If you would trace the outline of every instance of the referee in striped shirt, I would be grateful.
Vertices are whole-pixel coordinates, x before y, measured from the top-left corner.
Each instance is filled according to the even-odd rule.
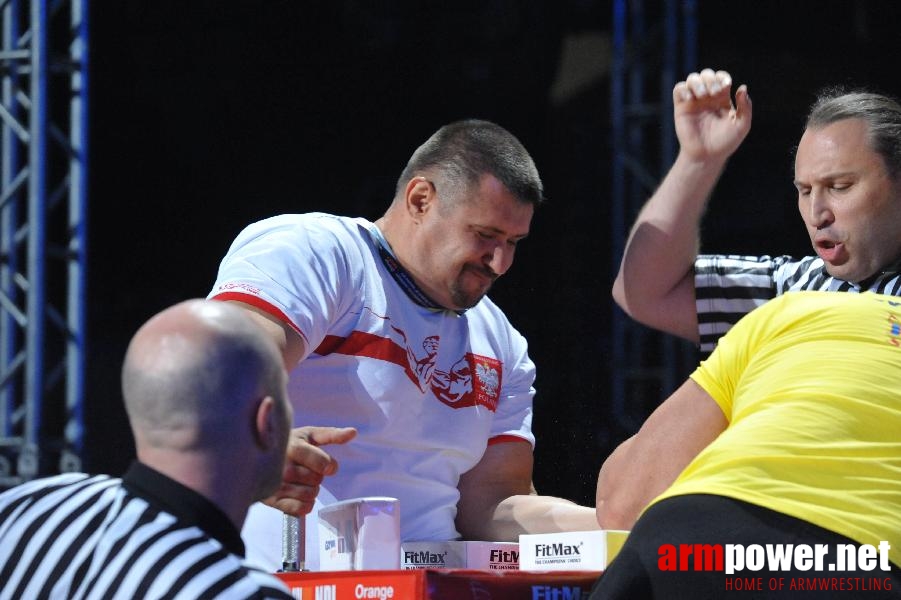
[[[241,310],[221,302],[189,300],[162,311],[137,331],[127,350],[122,375],[123,395],[136,445],[137,459],[122,478],[71,473],[25,483],[0,494],[0,599],[161,598],[195,599],[292,598],[278,578],[247,565],[239,532],[249,504],[270,495],[279,485],[293,413],[286,394],[286,377],[278,349]]]
[[[751,125],[751,101],[745,84],[736,89],[734,106],[731,97],[732,78],[728,72],[705,69],[676,84],[673,91],[675,125],[681,151],[666,177],[640,212],[631,231],[612,293],[617,304],[639,322],[697,343],[703,355],[712,351],[720,337],[750,310],[787,291],[804,290],[859,292],[868,291],[901,296],[901,107],[895,99],[864,91],[826,90],[811,107],[804,132],[796,151],[794,184],[797,189],[798,206],[815,254],[806,257],[774,256],[699,255],[699,227],[709,197],[728,160],[747,135]]]

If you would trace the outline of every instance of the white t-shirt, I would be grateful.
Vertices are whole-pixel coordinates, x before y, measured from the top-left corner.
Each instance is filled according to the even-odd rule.
[[[354,426],[359,434],[351,443],[326,447],[339,462],[339,471],[325,481],[329,499],[340,500],[368,496],[386,496],[400,499],[402,540],[447,540],[459,537],[454,525],[460,475],[478,463],[492,437],[514,436],[535,444],[531,429],[534,365],[528,356],[526,340],[513,328],[501,310],[487,297],[463,314],[426,308],[414,303],[390,273],[380,255],[375,226],[369,221],[318,213],[276,216],[251,225],[238,235],[223,260],[210,298],[248,302],[286,321],[304,337],[307,354],[290,375],[289,391],[295,412],[295,425]],[[269,568],[280,566],[280,536],[273,537],[271,528],[282,524],[276,513],[267,534],[260,520],[263,508],[252,509],[243,532],[251,559],[261,543],[276,551],[277,564],[260,565]],[[319,550],[308,541],[308,559],[315,559]],[[308,534],[315,531],[315,519],[308,519]]]

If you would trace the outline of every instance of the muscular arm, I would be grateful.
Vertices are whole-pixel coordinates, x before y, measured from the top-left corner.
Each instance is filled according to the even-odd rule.
[[[533,459],[531,446],[526,441],[500,443],[489,446],[480,462],[471,470],[462,476],[458,486],[461,494],[456,522],[458,530],[466,540],[516,541],[521,533],[541,533],[570,530],[575,531],[598,529],[595,511],[561,498],[537,495],[532,484]]]
[[[600,470],[597,487],[597,519],[604,529],[630,529],[648,503],[667,488],[693,459],[725,430],[728,423],[718,404],[697,383],[689,379],[652,413],[638,432],[619,446],[607,459]]]
[[[627,240],[621,265],[612,290],[614,300],[632,317],[649,326],[697,342],[698,336],[693,277],[693,265],[699,248],[699,226],[709,197],[730,156],[738,147],[750,129],[751,106],[745,85],[737,90],[735,108],[730,99],[731,79],[728,73],[706,69],[699,74],[694,73],[673,88],[674,116],[680,151],[675,162],[659,187],[641,210]]]
[[[352,428],[305,426],[293,429],[288,443],[281,487],[263,502],[298,517],[311,512],[323,478],[334,473],[338,470],[338,462],[320,447],[325,445],[347,443],[356,436],[356,430]],[[229,301],[249,311],[254,319],[272,338],[281,351],[286,371],[290,372],[299,362],[305,351],[303,338],[291,326],[260,309],[242,302]],[[295,416],[303,421],[303,414],[300,410]]]
[[[285,369],[289,373],[299,362],[305,350],[304,342],[302,336],[287,323],[260,309],[249,304],[237,301],[228,300],[233,304],[249,311],[254,320],[260,325],[275,342],[282,353]]]

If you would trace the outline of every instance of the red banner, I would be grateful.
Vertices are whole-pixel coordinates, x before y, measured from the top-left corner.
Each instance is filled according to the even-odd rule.
[[[581,600],[586,598],[600,573],[587,571],[555,572],[462,570],[452,569],[417,569],[394,571],[355,571],[278,573],[297,600],[449,600],[524,600]]]

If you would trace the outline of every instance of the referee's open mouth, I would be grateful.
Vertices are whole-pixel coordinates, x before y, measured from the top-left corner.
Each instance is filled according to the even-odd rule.
[[[819,257],[829,264],[836,264],[846,261],[846,255],[845,247],[843,243],[830,240],[817,240],[814,245],[816,251]]]

